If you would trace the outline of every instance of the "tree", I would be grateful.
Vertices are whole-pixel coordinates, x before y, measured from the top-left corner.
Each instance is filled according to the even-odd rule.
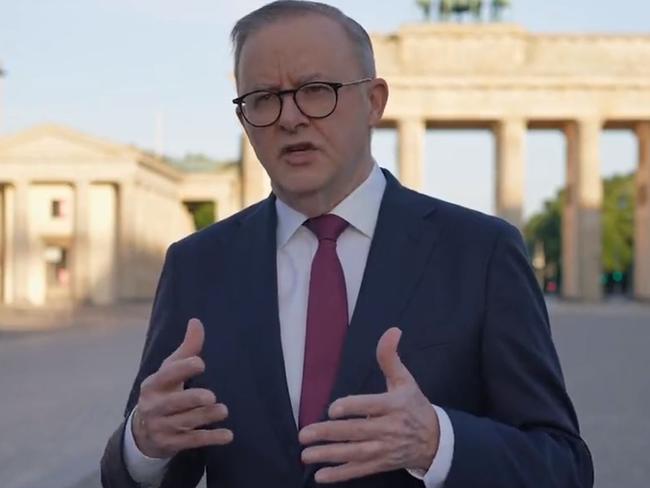
[[[194,224],[196,230],[200,230],[215,222],[217,210],[213,202],[186,202],[186,206],[192,215]]]
[[[533,215],[525,226],[524,230],[524,234],[531,257],[537,245],[541,244],[544,253],[545,265],[543,272],[543,286],[546,290],[549,283],[553,283],[556,288],[561,281],[561,255],[562,243],[561,239],[562,217],[562,210],[564,203],[565,194],[564,190],[560,190],[555,197],[544,202],[544,209],[539,213]],[[554,291],[554,287],[549,290]]]
[[[604,181],[604,194],[602,210],[602,266],[605,286],[610,291],[617,287],[625,291],[633,264],[634,232],[634,175],[612,176]],[[544,274],[544,284],[551,282],[560,283],[562,270],[561,248],[562,211],[564,199],[564,190],[560,190],[553,199],[546,201],[541,212],[532,216],[525,226],[524,233],[531,254],[539,242],[543,246],[546,268]]]
[[[602,263],[606,288],[609,292],[619,287],[623,291],[627,290],[628,280],[633,266],[634,234],[634,179],[630,176],[616,176],[605,181],[602,221],[603,237],[603,248]]]

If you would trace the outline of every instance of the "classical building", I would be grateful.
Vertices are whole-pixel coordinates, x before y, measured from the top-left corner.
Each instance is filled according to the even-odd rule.
[[[219,219],[241,208],[239,165],[226,165],[208,173],[184,172],[165,161],[132,147],[111,143],[56,125],[43,125],[0,140],[0,304],[22,307],[91,302],[102,304],[124,299],[151,298],[168,244],[194,231],[194,223],[186,205],[196,202],[213,202]]]
[[[637,134],[639,152],[636,176],[634,293],[640,299],[650,300],[650,53],[650,35],[532,34],[515,25],[497,24],[466,25],[425,23],[405,26],[393,34],[372,36],[380,74],[390,82],[391,94],[383,124],[398,131],[398,174],[403,183],[418,190],[422,187],[425,130],[439,128],[480,128],[492,130],[496,140],[494,197],[498,214],[519,227],[522,223],[526,130],[538,128],[560,129],[565,135],[567,196],[562,223],[563,296],[574,299],[597,300],[601,297],[600,275],[602,187],[599,152],[600,132],[608,128],[625,128]],[[187,174],[133,148],[106,143],[59,127],[46,126],[0,141],[0,217],[0,292],[4,303],[42,304],[61,295],[98,302],[151,295],[164,250],[172,240],[192,230],[184,202],[218,200],[219,219],[266,196],[271,187],[248,142],[243,141],[241,164],[205,174]]]

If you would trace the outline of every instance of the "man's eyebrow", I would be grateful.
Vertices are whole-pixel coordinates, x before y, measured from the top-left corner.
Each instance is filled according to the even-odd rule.
[[[318,72],[317,72],[310,75],[302,77],[297,80],[299,85],[302,84],[313,81],[323,81],[328,77],[325,77],[322,73]]]
[[[320,72],[316,72],[311,74],[300,77],[296,79],[296,87],[309,82],[314,81],[326,81],[327,77]],[[284,89],[285,88],[275,83],[265,83],[261,82],[254,85],[250,91],[262,90],[277,91]]]

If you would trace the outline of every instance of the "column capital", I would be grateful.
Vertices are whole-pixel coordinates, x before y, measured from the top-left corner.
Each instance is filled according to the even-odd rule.
[[[15,177],[10,180],[7,183],[12,186],[16,187],[21,186],[21,187],[28,186],[31,184],[31,180],[27,178],[15,178]]]
[[[73,180],[72,179],[71,183],[75,188],[80,187],[88,186],[91,184],[91,180],[88,178],[77,178]]]
[[[517,125],[524,124],[527,126],[529,118],[525,116],[521,115],[505,115],[499,118],[495,121],[493,125],[497,127],[501,126],[510,125]]]
[[[407,123],[410,122],[425,123],[427,118],[425,115],[420,114],[416,114],[410,113],[412,114],[406,114],[399,117],[396,117],[394,120],[396,124],[407,122]]]
[[[584,131],[589,130],[600,131],[604,130],[605,120],[602,116],[598,115],[583,115],[569,121],[568,125],[573,125],[580,130]]]
[[[645,121],[640,121],[636,123],[634,127],[634,131],[638,139],[646,141],[650,139],[650,120]]]

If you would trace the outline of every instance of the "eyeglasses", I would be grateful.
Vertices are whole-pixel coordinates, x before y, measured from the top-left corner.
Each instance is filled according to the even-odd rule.
[[[338,101],[338,90],[343,87],[372,81],[371,77],[345,83],[337,82],[329,82],[317,81],[305,83],[297,88],[279,91],[261,90],[249,92],[231,101],[237,106],[245,120],[254,127],[265,127],[273,125],[280,117],[282,111],[284,95],[291,94],[296,105],[302,114],[309,118],[320,119],[327,117],[335,111]]]

